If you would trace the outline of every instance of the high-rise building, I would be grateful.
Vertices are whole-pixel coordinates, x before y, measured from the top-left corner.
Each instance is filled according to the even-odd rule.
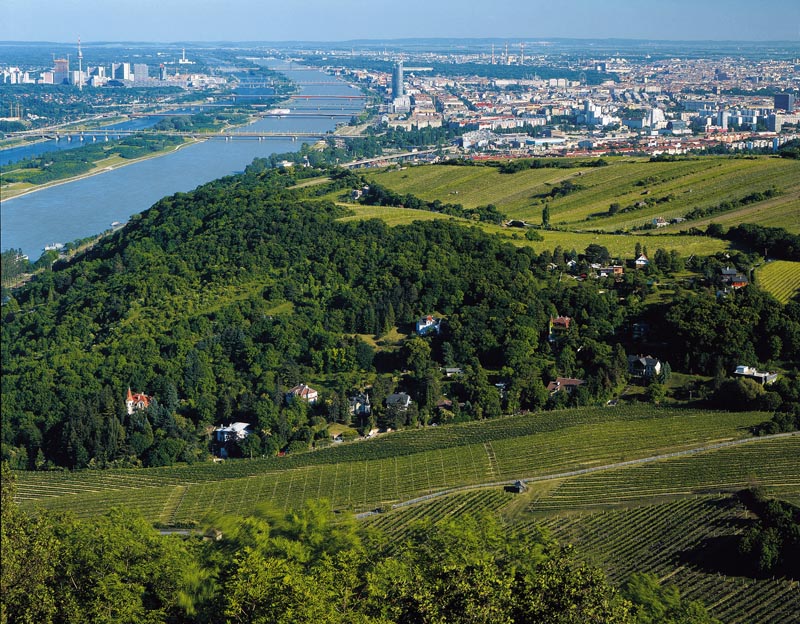
[[[398,98],[404,96],[403,75],[403,65],[402,61],[397,61],[394,67],[392,81],[392,86],[393,98]]]
[[[68,81],[69,77],[69,59],[54,59],[53,80],[54,84],[62,84]]]
[[[118,80],[131,80],[131,71],[129,63],[112,63],[111,70],[111,78]]]
[[[147,81],[149,76],[148,68],[148,64],[137,64],[139,63],[133,65],[133,74],[135,83],[143,83]]]
[[[795,95],[788,93],[783,93],[774,95],[774,108],[776,109],[783,110],[789,112],[793,111],[795,106]]]

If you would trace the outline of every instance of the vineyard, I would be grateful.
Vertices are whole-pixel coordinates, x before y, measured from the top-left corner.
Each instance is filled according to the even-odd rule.
[[[551,475],[649,457],[750,436],[749,428],[767,418],[760,412],[732,413],[694,410],[629,407],[620,408],[585,408],[389,434],[373,441],[355,442],[315,452],[280,458],[232,461],[222,464],[209,463],[162,468],[102,471],[19,473],[18,498],[24,506],[41,505],[52,509],[71,510],[87,517],[124,503],[139,508],[148,519],[166,524],[198,523],[210,513],[243,513],[266,501],[281,509],[295,508],[310,498],[328,497],[336,509],[360,512],[456,487]]]
[[[797,581],[783,578],[753,579],[731,573],[719,567],[720,553],[736,551],[735,536],[740,533],[748,515],[744,507],[732,496],[706,495],[667,502],[579,515],[553,517],[525,526],[529,530],[539,530],[543,527],[560,542],[574,545],[579,555],[589,558],[605,569],[612,581],[622,583],[634,572],[651,572],[677,586],[685,597],[701,600],[708,606],[712,614],[727,624],[746,624],[752,622],[783,624],[800,621],[800,588]]]
[[[769,494],[800,504],[800,435],[752,438],[749,429],[769,416],[761,412],[738,413],[628,406],[617,408],[583,408],[393,433],[380,438],[287,457],[132,470],[18,473],[18,498],[26,508],[39,506],[88,518],[121,504],[139,510],[149,521],[165,526],[193,526],[223,514],[246,514],[265,502],[277,510],[293,510],[309,499],[328,498],[336,511],[361,512],[363,524],[381,531],[394,543],[401,544],[422,524],[467,514],[496,514],[528,536],[542,531],[605,569],[613,582],[622,583],[635,571],[650,571],[676,586],[690,599],[701,599],[723,622],[799,622],[800,590],[796,580],[748,578],[711,565],[719,548],[728,548],[746,520],[746,512],[729,493],[758,484]],[[506,492],[502,484],[526,478],[528,490],[520,495]]]
[[[722,564],[736,548],[735,536],[741,533],[749,515],[733,495],[721,493],[758,484],[773,495],[800,504],[800,438],[793,436],[626,468],[589,474],[554,482],[529,483],[529,491],[521,495],[508,494],[498,487],[457,493],[365,518],[366,523],[401,541],[423,520],[434,522],[470,511],[499,514],[510,524],[531,535],[543,531],[561,544],[573,544],[578,554],[604,568],[612,581],[623,584],[633,572],[653,572],[663,581],[676,585],[687,599],[704,601],[714,616],[729,624],[760,622],[779,624],[800,622],[800,586],[797,580],[782,578],[749,578]]]
[[[800,293],[800,262],[776,260],[759,267],[756,271],[757,284],[764,290],[770,293],[779,301],[784,304]]]
[[[607,167],[564,169],[530,169],[511,174],[502,174],[493,167],[416,167],[372,175],[375,181],[399,193],[411,193],[427,201],[439,200],[445,203],[460,203],[468,208],[492,203],[511,218],[541,223],[542,198],[556,185],[568,179],[579,187],[576,191],[549,201],[552,224],[560,228],[571,229],[589,227],[609,232],[640,226],[659,216],[671,220],[697,208],[705,209],[726,202],[734,202],[756,191],[776,190],[777,196],[724,211],[714,221],[722,219],[729,225],[744,222],[783,227],[797,232],[796,211],[800,188],[799,163],[787,160],[771,158],[735,159],[704,157],[673,162],[654,162],[609,158]],[[612,215],[607,212],[612,202],[629,209]],[[686,223],[665,227],[659,234],[685,229]]]

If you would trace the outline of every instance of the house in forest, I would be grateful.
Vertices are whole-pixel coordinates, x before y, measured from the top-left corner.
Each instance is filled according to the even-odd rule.
[[[649,265],[649,260],[645,254],[641,254],[635,259],[634,264],[636,268],[643,268]]]
[[[408,409],[412,402],[411,396],[404,392],[390,394],[386,399],[387,408],[392,408],[404,411]]]
[[[317,391],[304,383],[291,388],[286,394],[287,403],[296,398],[303,400],[310,404],[314,404],[319,398],[318,391]]]
[[[565,316],[557,316],[555,317],[550,317],[548,339],[551,343],[566,335],[572,322],[571,317]]]
[[[736,289],[742,288],[748,285],[749,281],[747,277],[734,268],[726,267],[721,270],[722,283],[726,286]]]
[[[133,393],[128,386],[126,401],[126,407],[128,415],[132,415],[136,411],[147,409],[149,407],[152,397],[142,393]]]
[[[733,372],[734,376],[751,379],[762,385],[767,385],[772,383],[777,380],[778,375],[777,373],[763,372],[759,371],[754,367],[739,365]]]
[[[420,319],[416,323],[416,333],[421,336],[424,336],[433,333],[439,334],[440,329],[441,319],[437,319],[430,315],[429,315]]]
[[[662,366],[659,360],[650,356],[630,355],[628,358],[628,371],[631,376],[642,379],[652,379],[661,373]]]
[[[353,416],[368,416],[371,412],[371,407],[368,394],[360,392],[348,397],[349,408],[349,413]]]
[[[558,392],[565,392],[568,394],[572,394],[575,389],[585,383],[585,381],[581,379],[557,377],[556,380],[550,382],[547,387],[547,390],[550,395],[554,395]]]
[[[621,277],[624,273],[624,267],[621,265],[611,265],[613,266],[601,267],[598,270],[598,277]]]
[[[253,432],[250,424],[242,422],[235,422],[225,426],[221,425],[213,430],[212,453],[222,459],[230,457],[232,450],[235,455],[238,452],[235,447],[241,441],[248,437]]]

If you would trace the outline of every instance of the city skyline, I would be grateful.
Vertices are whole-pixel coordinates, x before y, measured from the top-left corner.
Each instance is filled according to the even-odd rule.
[[[85,43],[105,41],[177,42],[258,41],[262,42],[380,40],[412,38],[631,39],[686,41],[800,41],[800,4],[794,0],[766,0],[755,5],[744,0],[662,0],[609,0],[602,3],[591,0],[577,0],[566,6],[513,0],[492,3],[445,0],[435,3],[412,0],[400,3],[341,0],[335,4],[321,0],[306,0],[301,9],[289,2],[245,0],[141,0],[137,4],[109,6],[104,0],[5,0],[0,25],[0,40],[69,42],[80,36]]]

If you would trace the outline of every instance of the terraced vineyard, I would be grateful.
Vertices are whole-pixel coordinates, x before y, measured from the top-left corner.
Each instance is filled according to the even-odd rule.
[[[776,260],[763,265],[756,270],[756,277],[758,286],[773,295],[779,301],[784,304],[800,293],[800,262]]]
[[[664,582],[675,584],[686,598],[703,600],[713,615],[727,624],[767,623],[780,624],[800,622],[800,582],[785,578],[748,578],[723,563],[736,549],[735,541],[749,515],[733,495],[718,493],[759,484],[772,494],[800,504],[800,436],[796,435],[646,464],[578,476],[567,480],[529,484],[529,491],[522,495],[509,494],[497,487],[453,494],[369,517],[364,521],[401,541],[422,518],[435,520],[464,513],[467,508],[500,515],[527,534],[544,531],[562,544],[573,544],[579,555],[603,567],[613,582],[622,583],[634,572],[653,572]]]

